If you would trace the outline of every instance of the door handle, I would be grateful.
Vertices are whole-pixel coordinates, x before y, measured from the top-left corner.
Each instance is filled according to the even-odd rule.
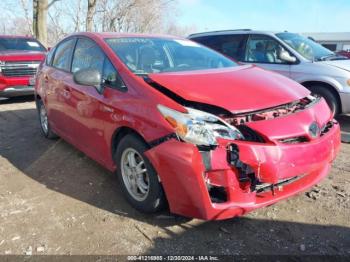
[[[44,75],[44,82],[47,83],[49,82],[49,77],[46,75]]]
[[[101,111],[104,112],[109,113],[113,113],[114,111],[114,109],[108,106],[102,105],[100,108]]]
[[[63,97],[67,98],[67,100],[70,96],[71,89],[67,86],[64,86],[63,89],[62,93]]]

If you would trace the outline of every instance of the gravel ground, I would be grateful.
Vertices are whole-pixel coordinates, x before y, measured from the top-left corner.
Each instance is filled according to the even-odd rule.
[[[243,217],[224,221],[208,222],[177,217],[165,212],[154,215],[144,215],[134,210],[124,201],[115,176],[62,140],[51,141],[42,137],[39,130],[34,102],[28,98],[0,102],[0,254],[97,254],[101,255],[118,254],[249,254],[330,254],[350,255],[350,144],[342,144],[341,152],[334,164],[330,175],[321,183],[307,192],[267,208],[261,209]],[[341,121],[350,121],[345,115]]]

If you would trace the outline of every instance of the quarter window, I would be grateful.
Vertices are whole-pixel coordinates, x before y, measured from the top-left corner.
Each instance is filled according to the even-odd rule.
[[[100,48],[98,47],[96,43],[88,39],[84,38],[79,38],[74,53],[72,65],[72,72],[74,73],[82,69],[96,69],[102,74],[103,65],[104,61],[104,54]]]
[[[72,51],[74,49],[75,39],[69,39],[58,45],[58,47],[56,49],[54,58],[52,64],[55,67],[66,71],[70,71],[70,67]]]
[[[279,58],[281,51],[285,50],[282,45],[272,38],[268,36],[262,35],[251,35],[248,40],[247,45],[245,57],[245,62],[265,63],[278,64],[282,64],[286,63]]]

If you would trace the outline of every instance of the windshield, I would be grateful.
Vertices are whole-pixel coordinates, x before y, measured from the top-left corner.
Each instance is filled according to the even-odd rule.
[[[331,57],[337,57],[337,55],[336,54],[310,39],[309,39],[298,34],[290,33],[278,33],[277,36],[278,37],[284,41],[284,42],[295,50],[301,55],[305,58],[314,61],[321,61]]]
[[[153,38],[132,37],[128,38],[117,38],[107,39],[105,40],[123,62],[133,73],[142,75],[143,74],[167,72],[189,71],[194,70],[213,69],[217,68],[232,67],[237,65],[236,63],[222,55],[214,51],[189,40],[168,39],[160,38]]]
[[[16,50],[35,51],[46,51],[46,49],[36,40],[32,38],[0,38],[0,51],[9,50]]]

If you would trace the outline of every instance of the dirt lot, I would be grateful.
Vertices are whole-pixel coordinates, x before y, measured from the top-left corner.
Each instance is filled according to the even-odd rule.
[[[42,137],[39,131],[34,103],[31,99],[15,99],[17,100],[0,102],[0,254],[217,254],[350,254],[350,144],[342,144],[342,150],[334,164],[331,174],[319,185],[308,192],[270,207],[256,211],[244,217],[224,221],[208,222],[175,217],[166,212],[155,215],[143,215],[132,209],[123,199],[115,176],[107,171],[62,140],[50,141]]]

